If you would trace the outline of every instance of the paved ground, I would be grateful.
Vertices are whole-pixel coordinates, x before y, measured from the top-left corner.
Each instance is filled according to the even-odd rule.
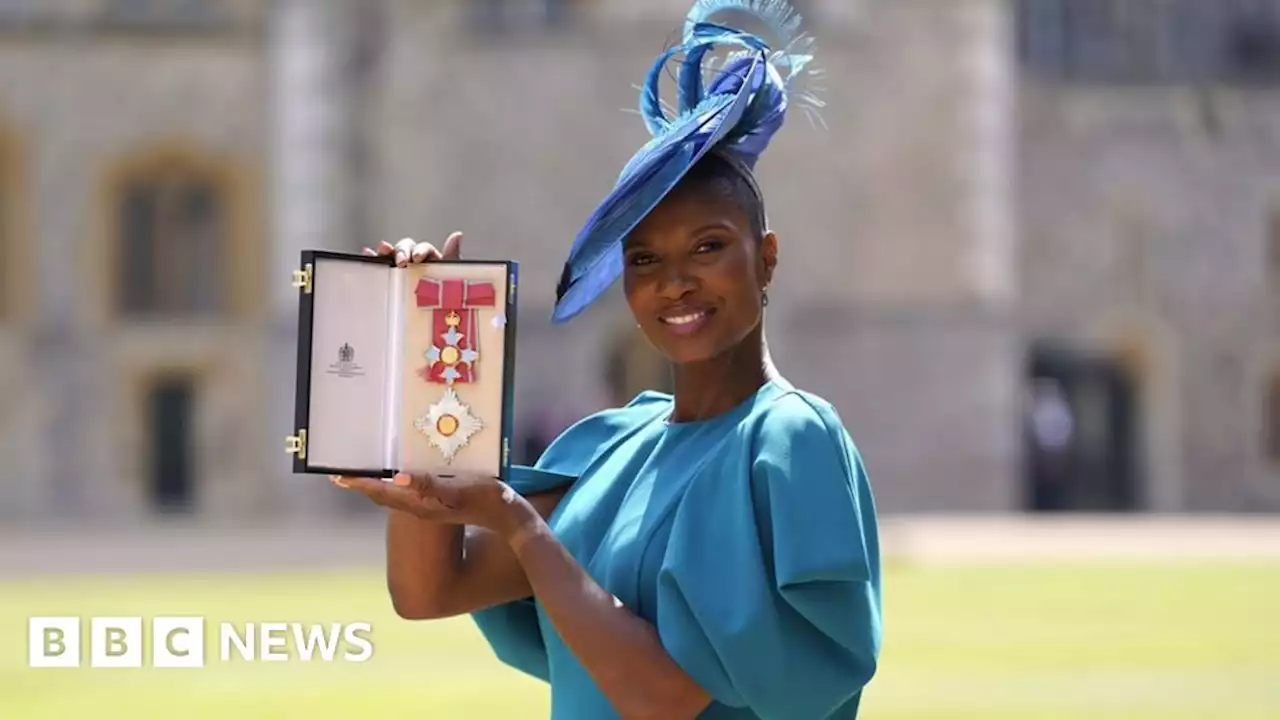
[[[1060,519],[920,517],[883,519],[882,540],[886,556],[915,563],[1033,563],[1049,561],[1124,562],[1137,559],[1176,562],[1280,561],[1280,517],[1218,517],[1064,518]],[[281,527],[225,527],[174,525],[137,528],[0,527],[0,578],[44,573],[319,569],[377,566],[383,558],[383,529],[377,521],[363,520],[342,524]]]

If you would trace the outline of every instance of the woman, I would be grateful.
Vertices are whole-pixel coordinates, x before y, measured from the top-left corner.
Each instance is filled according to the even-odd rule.
[[[764,339],[763,316],[779,253],[778,237],[768,229],[752,167],[786,112],[788,83],[771,62],[797,73],[809,57],[796,49],[794,16],[777,0],[702,2],[686,23],[679,115],[668,119],[658,106],[656,86],[668,54],[658,60],[641,101],[654,140],[638,153],[573,245],[559,290],[555,318],[564,322],[588,305],[621,274],[630,311],[644,334],[673,364],[674,395],[644,392],[625,406],[588,416],[559,436],[532,468],[515,468],[507,484],[490,477],[333,478],[388,508],[388,590],[400,616],[425,619],[470,614],[502,662],[550,682],[553,719],[644,718],[853,718],[876,666],[881,636],[880,562],[874,499],[859,455],[830,403],[790,385],[774,368]],[[709,13],[730,4],[752,12],[783,40],[776,54],[761,39],[709,21]],[[395,253],[399,265],[460,257],[461,234],[453,234],[440,249],[410,240],[366,252]],[[727,43],[740,49],[705,90],[694,78],[704,49]]]

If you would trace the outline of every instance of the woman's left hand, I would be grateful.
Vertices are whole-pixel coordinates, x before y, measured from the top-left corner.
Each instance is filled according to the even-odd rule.
[[[441,475],[398,473],[390,483],[378,478],[333,476],[330,480],[337,486],[364,494],[380,506],[405,512],[424,520],[452,524],[480,526],[503,533],[514,518],[513,506],[519,501],[515,492],[498,478],[466,473],[447,476]]]

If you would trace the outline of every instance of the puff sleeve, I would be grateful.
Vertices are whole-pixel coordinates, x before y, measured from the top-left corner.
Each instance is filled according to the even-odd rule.
[[[545,681],[549,680],[548,658],[536,606],[532,598],[521,600],[488,608],[471,613],[472,620],[501,662],[515,669]],[[562,472],[525,466],[512,466],[508,482],[514,491],[526,496],[552,490],[574,481],[575,477],[562,471],[571,469],[566,462],[552,462],[548,465]]]
[[[780,399],[749,441],[719,469],[691,486],[676,516],[658,580],[657,626],[664,645],[678,663],[722,705],[747,708],[766,720],[819,720],[833,716],[850,717],[860,702],[862,689],[875,672],[881,639],[880,558],[874,504],[861,459],[832,408],[795,395]]]
[[[574,483],[598,454],[608,451],[621,438],[653,412],[646,408],[661,399],[656,394],[643,393],[624,408],[609,410],[585,418],[563,432],[546,450],[535,466],[512,466],[508,482],[514,491],[527,496],[556,489]],[[545,681],[549,680],[548,658],[536,605],[532,597],[470,613],[471,618],[500,661],[513,668]]]

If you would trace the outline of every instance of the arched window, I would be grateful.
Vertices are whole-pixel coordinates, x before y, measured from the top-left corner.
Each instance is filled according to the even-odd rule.
[[[114,223],[118,239],[116,296],[119,312],[126,317],[211,316],[225,312],[228,245],[228,223],[225,191],[217,176],[189,163],[159,162],[126,174],[119,183],[113,203]]]

